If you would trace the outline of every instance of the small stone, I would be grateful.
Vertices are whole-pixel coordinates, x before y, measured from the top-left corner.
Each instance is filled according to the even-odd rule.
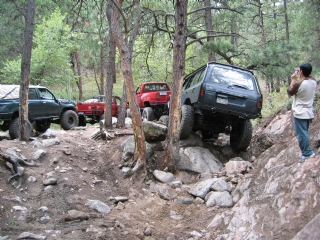
[[[148,226],[144,231],[144,235],[147,236],[151,236],[152,235],[152,231]]]
[[[45,186],[52,185],[56,185],[57,183],[57,179],[55,178],[48,178],[50,179],[45,179],[43,182],[43,183]]]

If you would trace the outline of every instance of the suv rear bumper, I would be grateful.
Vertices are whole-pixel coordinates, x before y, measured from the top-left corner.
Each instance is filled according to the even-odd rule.
[[[211,106],[203,104],[198,102],[195,107],[195,112],[198,113],[203,114],[201,110],[205,110],[207,114],[208,113],[213,113],[211,114],[219,113],[236,116],[246,119],[255,119],[262,116],[260,112],[254,114],[245,112],[244,111],[234,110],[222,108],[215,106]]]

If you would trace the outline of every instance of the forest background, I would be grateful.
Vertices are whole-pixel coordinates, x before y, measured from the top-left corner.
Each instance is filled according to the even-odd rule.
[[[236,65],[250,69],[263,81],[263,87],[268,93],[277,92],[288,85],[294,68],[303,62],[309,62],[314,66],[313,75],[317,77],[320,71],[320,22],[318,21],[320,13],[320,2],[316,0],[237,0],[231,1],[189,0],[188,11],[187,39],[185,73],[189,73],[211,60]],[[104,93],[110,33],[106,13],[108,6],[105,0],[59,0],[36,0],[36,10],[30,76],[30,83],[44,85],[50,88],[57,96],[78,101],[90,98],[94,95]],[[132,70],[135,85],[148,81],[161,81],[172,82],[174,27],[174,1],[158,0],[140,0],[141,16],[140,25],[134,45],[132,59]],[[25,0],[0,0],[0,83],[20,84],[21,56],[25,24]],[[122,18],[127,20],[129,32],[133,28],[134,16],[134,1],[123,1],[122,10]],[[113,94],[121,96],[123,79],[121,72],[120,56],[117,52],[116,60],[117,74],[113,90]],[[81,86],[81,95],[78,87]]]

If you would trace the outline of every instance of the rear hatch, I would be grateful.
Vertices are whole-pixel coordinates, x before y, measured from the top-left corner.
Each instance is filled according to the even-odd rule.
[[[250,71],[232,66],[213,64],[208,66],[206,77],[202,87],[200,101],[205,108],[214,112],[219,112],[243,117],[249,119],[253,119],[261,116],[262,96],[259,86],[254,76]]]

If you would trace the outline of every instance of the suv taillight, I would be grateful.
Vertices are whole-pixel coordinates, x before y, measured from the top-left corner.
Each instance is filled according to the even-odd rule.
[[[258,109],[262,108],[262,102],[260,101],[258,101],[257,105]]]
[[[203,88],[202,87],[200,91],[200,95],[202,98],[205,94],[205,89]]]

